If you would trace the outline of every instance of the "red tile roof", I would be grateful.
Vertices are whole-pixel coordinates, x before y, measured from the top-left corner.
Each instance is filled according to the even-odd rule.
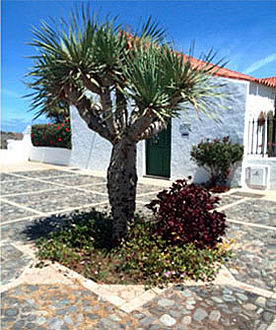
[[[259,83],[263,84],[269,87],[276,88],[276,75],[275,77],[265,78],[261,78],[257,79]]]
[[[225,68],[222,68],[216,67],[216,70],[219,70],[214,75],[226,78],[242,80],[254,82],[265,85],[265,86],[273,88],[276,88],[276,77],[264,78],[257,78],[244,74]],[[204,61],[191,57],[190,58],[191,64],[194,66],[199,68],[203,66],[205,63]],[[183,55],[185,59],[189,60],[187,55]]]

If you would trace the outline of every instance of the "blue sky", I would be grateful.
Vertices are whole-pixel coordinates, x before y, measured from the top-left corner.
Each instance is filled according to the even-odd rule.
[[[268,1],[172,1],[90,1],[91,9],[104,13],[118,14],[122,23],[135,27],[141,18],[147,18],[150,14],[166,29],[170,38],[174,40],[178,49],[182,51],[188,50],[191,42],[195,40],[195,57],[213,47],[218,53],[218,58],[225,58],[229,61],[227,68],[257,77],[276,76],[276,46],[275,42],[276,28],[276,2]],[[27,112],[30,101],[20,97],[31,92],[23,85],[24,75],[32,64],[31,60],[23,57],[34,54],[34,50],[25,44],[32,39],[31,26],[38,26],[41,19],[46,20],[50,17],[57,18],[61,16],[65,18],[72,7],[81,1],[2,1],[1,6],[2,13],[1,18],[2,33],[1,40],[1,113],[1,129],[12,131],[22,131],[32,120],[34,113]],[[42,117],[39,122],[47,122]]]

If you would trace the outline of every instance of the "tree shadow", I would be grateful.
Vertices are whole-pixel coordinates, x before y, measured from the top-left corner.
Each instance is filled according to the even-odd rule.
[[[66,223],[69,215],[68,214],[66,215],[54,215],[49,217],[37,219],[25,226],[25,227],[22,231],[22,233],[28,241],[34,241],[40,238],[48,236],[51,232],[57,232],[66,227]]]

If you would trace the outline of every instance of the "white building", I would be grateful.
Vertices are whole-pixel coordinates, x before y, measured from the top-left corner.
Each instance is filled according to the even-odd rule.
[[[160,177],[173,180],[189,176],[193,177],[194,182],[205,182],[208,178],[207,173],[190,159],[190,153],[193,145],[197,145],[202,139],[211,138],[221,138],[225,136],[230,136],[231,140],[244,145],[244,155],[242,163],[238,165],[229,181],[230,186],[237,186],[276,190],[276,77],[259,79],[223,68],[216,74],[223,86],[219,88],[226,97],[219,100],[224,109],[220,111],[220,124],[202,115],[200,120],[195,115],[193,108],[182,113],[181,117],[172,119],[169,129],[161,132],[158,136],[150,140],[138,142],[137,163],[138,176],[145,176]],[[70,110],[72,134],[72,150],[56,148],[31,147],[30,136],[24,138],[19,147],[19,141],[10,141],[9,146],[16,159],[24,160],[28,158],[32,160],[71,166],[99,171],[106,171],[108,166],[111,152],[111,144],[96,133],[90,130],[80,116],[76,108],[72,106]],[[272,116],[270,120],[266,119],[268,113]],[[18,149],[22,149],[19,158]],[[197,65],[199,60],[193,59]]]
[[[261,79],[255,78],[223,68],[217,74],[224,84],[221,90],[227,97],[219,101],[226,108],[220,112],[220,124],[211,119],[201,115],[201,121],[193,115],[183,112],[180,118],[174,118],[169,129],[160,133],[157,137],[149,141],[142,141],[138,144],[137,161],[138,176],[153,176],[174,179],[182,178],[191,175],[195,182],[207,181],[207,174],[190,159],[190,153],[192,146],[198,144],[201,139],[211,138],[221,138],[225,136],[230,136],[231,140],[244,145],[245,150],[243,162],[236,168],[234,176],[230,180],[230,186],[244,186],[272,189],[276,189],[276,142],[275,121],[274,124],[272,140],[268,142],[267,129],[267,120],[261,126],[259,119],[261,111],[264,115],[271,111],[276,116],[276,77]],[[78,113],[76,108],[72,107],[71,112],[72,138],[72,148],[70,165],[100,171],[107,171],[111,150],[111,144],[89,129]],[[270,143],[269,148],[266,146]]]

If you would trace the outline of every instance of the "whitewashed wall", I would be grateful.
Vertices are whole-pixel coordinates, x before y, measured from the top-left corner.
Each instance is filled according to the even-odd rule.
[[[1,153],[1,161],[2,163],[6,163],[21,162],[28,161],[31,148],[34,146],[32,146],[31,137],[31,126],[27,126],[24,132],[23,133],[23,139],[21,140],[15,140],[11,139],[7,140],[7,149],[9,150],[2,150]]]
[[[190,114],[195,114],[195,110],[188,110],[184,112],[180,119],[172,119],[172,138],[171,161],[171,178],[174,179],[186,177],[192,174],[195,182],[199,182],[206,181],[207,177],[206,173],[202,170],[198,168],[194,162],[190,160],[190,153],[192,146],[199,143],[201,139],[208,138],[220,138],[229,135],[234,142],[243,143],[244,129],[244,121],[246,97],[248,83],[234,80],[219,78],[225,85],[221,89],[225,96],[220,102],[226,109],[221,111],[219,116],[222,121],[221,123],[217,123],[212,119],[201,116],[202,121]],[[72,148],[70,165],[99,171],[106,171],[109,161],[112,145],[96,133],[90,130],[80,116],[76,108],[71,106],[70,110],[72,130]],[[139,176],[145,175],[145,141],[138,143],[137,160],[137,171]],[[191,123],[191,132],[187,138],[182,137],[180,130],[180,125],[187,122]],[[235,185],[240,184],[240,165],[236,172],[237,174],[231,183]]]
[[[218,78],[226,84],[219,89],[226,97],[219,101],[225,109],[219,111],[219,117],[222,121],[218,124],[212,119],[202,115],[200,120],[196,118],[192,118],[184,113],[180,119],[174,119],[172,122],[172,140],[171,163],[171,175],[172,179],[182,178],[191,175],[196,183],[205,182],[208,178],[207,173],[196,165],[190,158],[190,153],[193,145],[198,144],[201,139],[212,138],[221,138],[225,136],[229,136],[233,142],[243,144],[244,134],[244,122],[245,116],[246,98],[248,86],[248,82],[226,79]],[[241,184],[241,163],[236,169],[230,183],[233,187]],[[187,122],[191,122],[191,130],[188,137],[182,137],[180,130],[181,124]],[[190,114],[196,111],[190,110]]]
[[[87,124],[85,122],[80,116],[76,107],[72,106],[70,109],[70,117],[72,133],[72,147],[70,165],[75,166],[80,168],[89,169],[97,171],[106,171],[108,167],[112,148],[112,144],[108,141],[95,132],[88,128]],[[143,176],[143,167],[144,169],[143,160],[143,143],[139,143],[137,150],[137,171],[139,176]]]
[[[106,171],[107,169],[111,151],[112,144],[104,139],[96,133],[89,129],[86,123],[80,116],[76,107],[72,106],[70,108],[70,117],[72,136],[72,145],[70,165],[86,169],[90,169],[100,171]]]
[[[256,165],[259,166],[264,166],[269,168],[269,174],[268,178],[267,189],[276,190],[276,157],[270,158],[266,156],[262,157],[262,155],[251,155],[247,153],[251,150],[252,140],[252,125],[249,125],[249,121],[256,120],[262,110],[265,114],[269,111],[274,110],[275,104],[276,89],[267,87],[250,81],[248,88],[248,93],[246,105],[245,125],[244,136],[245,153],[244,155],[242,177],[242,186],[247,188],[246,179],[246,173],[245,168]],[[255,127],[253,146],[254,150],[256,150],[256,136],[257,132]],[[258,150],[258,152],[261,152],[261,146]],[[261,137],[259,134],[259,141],[261,141]],[[258,132],[261,134],[261,131]]]
[[[250,118],[254,117],[258,117],[261,111],[266,112],[271,111],[269,110],[274,110],[274,105],[276,93],[276,89],[252,82],[250,82],[249,86],[247,104],[246,108],[247,116]]]

